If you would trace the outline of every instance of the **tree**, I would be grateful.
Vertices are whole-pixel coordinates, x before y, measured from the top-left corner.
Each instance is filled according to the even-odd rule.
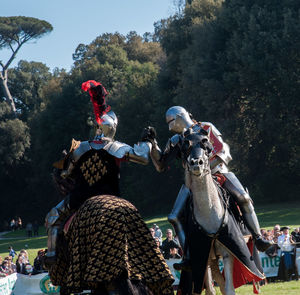
[[[34,116],[39,112],[45,108],[45,104],[47,103],[45,99],[44,89],[45,87],[53,77],[48,68],[45,64],[38,62],[29,62],[21,60],[16,67],[9,69],[8,74],[10,78],[8,82],[8,86],[15,101],[15,104],[19,114],[19,118],[29,123],[30,119]]]
[[[213,0],[194,0],[187,6],[182,18],[173,18],[159,33],[161,43],[167,54],[167,67],[161,74],[164,78],[162,91],[166,92],[172,86],[173,97],[168,99],[171,103],[186,106],[198,120],[214,122],[223,133],[224,138],[230,145],[234,160],[231,164],[244,183],[252,187],[252,195],[263,201],[270,199],[292,199],[299,188],[299,172],[297,168],[299,164],[299,106],[297,102],[300,84],[299,62],[300,58],[299,48],[300,40],[298,32],[300,27],[299,19],[300,1],[238,0],[217,1]]]
[[[2,68],[0,75],[1,88],[8,103],[10,104],[12,112],[17,116],[17,111],[14,100],[12,96],[8,87],[8,69],[10,65],[16,56],[21,47],[27,42],[34,39],[38,39],[48,33],[52,31],[53,28],[52,25],[45,21],[30,17],[18,16],[11,17],[0,17],[0,48],[9,48],[12,52],[12,54],[6,63],[0,60],[0,64]]]
[[[28,128],[24,122],[16,118],[14,118],[9,110],[9,106],[4,102],[0,102],[0,140],[1,144],[0,151],[0,176],[4,174],[9,174],[10,169],[20,163],[22,160],[26,151],[30,146],[30,137]]]

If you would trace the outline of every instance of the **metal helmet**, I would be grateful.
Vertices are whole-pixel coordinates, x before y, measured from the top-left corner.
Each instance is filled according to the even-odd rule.
[[[166,113],[166,121],[169,126],[169,130],[175,133],[180,134],[186,129],[187,129],[193,125],[194,123],[191,118],[189,114],[183,107],[179,106],[173,106],[168,109]]]
[[[98,130],[99,130],[97,135],[104,136],[113,139],[114,135],[115,135],[118,122],[117,116],[115,114],[111,109],[110,111],[101,116],[100,118],[102,122],[100,124],[96,124],[98,125]]]

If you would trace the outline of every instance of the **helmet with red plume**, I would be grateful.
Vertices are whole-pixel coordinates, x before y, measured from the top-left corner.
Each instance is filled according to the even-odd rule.
[[[108,94],[106,90],[102,84],[93,80],[88,80],[82,84],[82,90],[88,91],[93,105],[95,117],[96,121],[98,125],[98,130],[100,129],[103,136],[113,138],[115,134],[118,121],[116,116],[109,105],[107,105],[105,99]]]

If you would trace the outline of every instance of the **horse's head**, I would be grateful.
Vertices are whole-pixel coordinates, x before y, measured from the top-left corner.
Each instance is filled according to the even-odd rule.
[[[183,140],[181,149],[183,161],[185,165],[185,169],[186,169],[194,175],[197,176],[202,176],[206,174],[210,171],[209,160],[209,154],[210,150],[209,150],[208,146],[211,146],[208,138],[206,134],[192,133],[192,132],[185,135]]]

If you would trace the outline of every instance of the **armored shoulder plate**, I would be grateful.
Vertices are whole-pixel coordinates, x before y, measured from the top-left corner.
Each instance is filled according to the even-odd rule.
[[[208,126],[214,134],[216,136],[222,136],[221,132],[211,123],[209,122],[201,122],[201,127],[205,129],[207,129],[206,125],[207,126]]]
[[[79,146],[75,149],[74,150],[72,154],[73,156],[72,155],[72,160],[75,162],[77,162],[83,154],[92,149],[91,148],[89,141],[83,141],[85,142],[81,142]]]
[[[130,151],[132,148],[132,147],[126,144],[116,141],[112,141],[105,145],[103,148],[105,150],[110,154],[115,157],[120,159],[127,155]]]

